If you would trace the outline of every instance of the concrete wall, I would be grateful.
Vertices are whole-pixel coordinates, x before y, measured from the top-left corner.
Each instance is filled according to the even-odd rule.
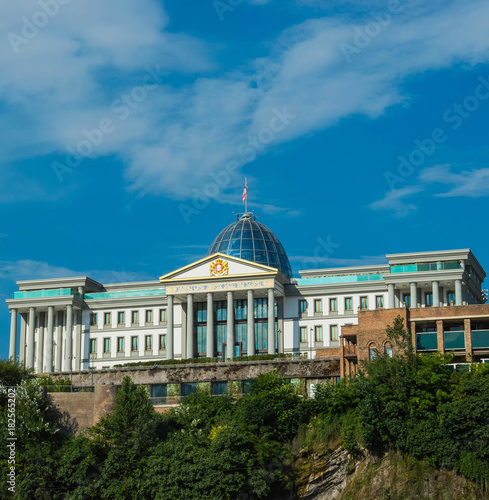
[[[135,384],[156,384],[190,382],[203,382],[229,380],[247,380],[256,377],[261,374],[269,372],[278,368],[280,375],[290,378],[318,378],[339,376],[339,356],[335,358],[312,360],[284,361],[268,361],[182,365],[159,366],[152,368],[122,369],[102,370],[91,372],[86,371],[71,374],[65,373],[51,375],[53,379],[71,377],[75,386],[82,387],[102,385],[121,385],[124,376],[129,375]]]

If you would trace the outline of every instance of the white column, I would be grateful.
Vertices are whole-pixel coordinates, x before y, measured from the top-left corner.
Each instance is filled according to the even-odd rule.
[[[44,373],[44,355],[43,357],[45,344],[44,339],[44,329],[45,313],[39,313],[39,327],[37,347],[37,371],[40,373]]]
[[[35,354],[34,350],[35,336],[35,308],[30,306],[29,311],[27,330],[27,368],[34,368],[34,358]]]
[[[448,306],[450,305],[448,299],[448,288],[449,287],[445,286],[443,288],[443,305]]]
[[[81,329],[82,325],[81,324],[82,320],[81,311],[77,311],[75,314],[76,321],[75,322],[75,343],[74,366],[74,371],[81,371]]]
[[[227,332],[226,336],[227,354],[227,359],[234,359],[234,346],[235,342],[234,329],[234,303],[233,292],[229,291],[227,294]]]
[[[268,292],[268,354],[275,354],[275,319],[274,308],[274,289],[269,289]]]
[[[460,306],[462,305],[462,281],[458,279],[459,280],[455,280],[455,305]]]
[[[440,307],[440,293],[439,282],[437,281],[433,281],[432,283],[433,303],[433,307]]]
[[[55,371],[60,372],[62,368],[62,361],[63,339],[64,315],[64,311],[58,312],[58,319],[57,324],[58,322],[56,337],[56,346]]]
[[[19,363],[26,367],[26,343],[27,321],[27,315],[24,313],[21,314],[20,335],[19,358]]]
[[[194,358],[194,302],[192,294],[188,294],[187,299],[187,358]]]
[[[168,295],[167,316],[167,327],[166,350],[166,359],[174,359],[174,299],[173,295]]]
[[[387,308],[390,309],[395,308],[395,285],[393,284],[388,284],[388,301]]]
[[[417,308],[417,283],[411,283],[410,286],[410,294],[411,308]]]
[[[254,294],[253,290],[248,290],[247,295],[247,355],[250,356],[255,355],[255,333],[254,310]]]
[[[46,373],[52,373],[53,369],[53,351],[54,347],[53,343],[54,339],[53,340],[54,330],[54,306],[48,306],[47,326],[46,349]]]
[[[9,354],[9,358],[16,362],[17,342],[17,316],[18,310],[14,308],[11,311],[11,320],[10,335]]]
[[[206,338],[206,355],[208,358],[212,358],[215,356],[214,337],[214,327],[213,304],[213,293],[207,293],[207,315]]]
[[[65,354],[63,370],[66,371],[72,371],[72,357],[73,335],[73,305],[67,305],[66,310],[66,333]]]

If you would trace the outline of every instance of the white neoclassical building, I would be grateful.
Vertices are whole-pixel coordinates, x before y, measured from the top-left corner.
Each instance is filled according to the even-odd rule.
[[[260,354],[295,353],[314,357],[317,349],[339,347],[342,326],[358,323],[358,311],[400,307],[420,308],[484,303],[485,299],[480,288],[486,274],[470,249],[387,255],[385,265],[301,271],[299,279],[293,277],[287,256],[278,238],[265,226],[247,212],[221,231],[212,244],[206,257],[153,281],[110,284],[101,284],[88,277],[20,281],[12,299],[7,300],[11,313],[10,355],[37,372],[66,372],[108,367],[133,362],[204,357],[226,359]]]

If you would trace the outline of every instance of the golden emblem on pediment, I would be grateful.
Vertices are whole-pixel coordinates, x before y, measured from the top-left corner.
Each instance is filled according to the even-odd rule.
[[[210,274],[213,275],[225,275],[229,273],[229,271],[228,262],[222,259],[216,259],[215,261],[211,262],[210,267]]]

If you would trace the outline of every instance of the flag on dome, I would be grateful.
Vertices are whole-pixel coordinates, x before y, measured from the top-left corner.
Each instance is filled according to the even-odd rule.
[[[242,197],[242,201],[245,202],[247,201],[247,194],[248,188],[247,183],[247,179],[245,179],[245,185]]]

